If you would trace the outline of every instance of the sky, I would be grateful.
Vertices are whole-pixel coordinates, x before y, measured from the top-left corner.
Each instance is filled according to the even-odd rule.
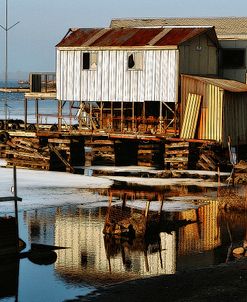
[[[197,0],[87,0],[8,0],[8,15],[9,27],[19,21],[18,25],[8,31],[8,69],[9,79],[27,79],[28,72],[55,71],[55,46],[63,37],[70,27],[108,27],[112,18],[127,18],[138,17],[142,18],[175,17],[209,17],[232,16],[243,16],[247,15],[247,0],[207,0],[203,1]],[[0,79],[3,79],[3,75],[5,63],[5,31],[0,28]],[[5,27],[5,4],[6,0],[0,0],[0,24]]]

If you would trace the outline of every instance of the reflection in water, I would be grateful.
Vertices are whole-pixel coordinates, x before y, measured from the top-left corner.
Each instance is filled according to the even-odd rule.
[[[47,266],[45,273],[42,266],[36,266],[26,259],[21,260],[21,276],[25,272],[29,277],[22,277],[19,288],[23,297],[33,298],[30,292],[30,280],[33,280],[32,294],[36,294],[39,288],[43,286],[40,290],[44,291],[46,286],[44,281],[48,280],[48,285],[55,289],[47,292],[47,301],[55,301],[49,295],[59,295],[61,302],[66,295],[66,291],[71,290],[67,297],[71,298],[77,294],[82,294],[87,292],[91,285],[102,285],[120,281],[162,274],[171,274],[186,269],[199,268],[232,260],[229,253],[230,248],[242,243],[246,239],[246,230],[247,220],[246,215],[238,213],[223,212],[218,209],[217,200],[204,202],[202,206],[181,212],[172,212],[160,211],[160,205],[155,212],[150,206],[150,212],[152,224],[148,224],[145,234],[134,236],[112,236],[103,234],[106,220],[109,214],[108,203],[104,202],[106,206],[94,208],[94,204],[89,208],[79,205],[24,212],[22,217],[27,227],[26,241],[68,247],[68,249],[56,250],[57,258],[54,264]],[[173,197],[174,192],[169,191],[152,194],[147,192],[124,191],[119,196],[114,191],[112,206],[116,222],[120,221],[124,211],[131,217],[137,217],[140,223],[142,216],[145,220],[145,200],[162,201],[166,193]],[[0,286],[6,290],[0,292],[1,297],[17,295],[18,263],[8,267],[10,281],[2,280],[12,286]],[[134,207],[139,202],[134,199],[144,200],[144,209]],[[192,193],[183,189],[183,194],[188,196]],[[132,203],[128,202],[129,196],[132,196]],[[23,294],[25,284],[27,294]],[[121,203],[126,200],[126,207]],[[2,265],[0,269],[5,270]],[[36,277],[39,273],[41,277]]]
[[[10,259],[5,258],[7,257],[0,257],[0,300],[3,298],[7,297],[11,297],[15,299],[16,302],[18,299],[18,288],[19,268],[19,259],[14,259],[16,258]]]

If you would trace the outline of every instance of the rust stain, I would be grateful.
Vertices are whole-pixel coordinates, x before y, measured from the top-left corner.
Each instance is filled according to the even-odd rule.
[[[85,46],[98,47],[103,47],[144,46],[148,46],[150,42],[162,32],[164,31],[164,28],[110,28],[103,34],[98,38],[94,39],[94,36],[105,28],[81,28],[76,30],[72,30],[68,35],[63,38],[61,42],[56,45],[59,47],[81,47]],[[162,38],[157,41],[154,45],[155,46],[178,45],[196,36],[213,29],[207,28],[203,28],[173,28],[165,34]],[[94,41],[91,43],[85,43],[90,40]]]

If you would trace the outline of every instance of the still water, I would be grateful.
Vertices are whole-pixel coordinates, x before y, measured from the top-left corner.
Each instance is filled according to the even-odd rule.
[[[100,285],[110,284],[121,281],[163,274],[174,274],[175,272],[214,265],[232,260],[229,250],[232,246],[242,244],[246,237],[247,217],[240,213],[229,213],[219,210],[217,201],[213,199],[202,202],[197,207],[182,211],[163,211],[159,216],[159,224],[151,236],[132,239],[120,237],[107,237],[103,233],[106,217],[119,220],[124,211],[125,215],[142,219],[143,210],[134,205],[140,203],[140,198],[145,201],[145,195],[150,201],[158,196],[155,192],[136,192],[132,189],[127,198],[126,207],[122,208],[122,191],[114,190],[115,203],[109,211],[107,198],[98,205],[79,204],[25,211],[19,213],[20,225],[20,236],[27,244],[27,251],[30,247],[30,243],[39,243],[67,247],[66,249],[56,250],[56,259],[50,264],[38,264],[26,258],[14,263],[0,265],[1,272],[0,279],[4,287],[0,289],[0,301],[7,301],[26,301],[62,301],[85,295]],[[93,190],[94,194],[104,195],[109,194],[109,190]],[[151,211],[150,214],[157,215],[157,211]],[[181,188],[183,193],[187,189]],[[171,196],[175,193],[170,191]]]
[[[0,119],[5,119],[5,111],[6,111],[8,119],[19,119],[23,120],[25,115],[24,112],[24,100],[25,98],[24,93],[6,93],[0,92]],[[57,123],[57,101],[50,99],[52,100],[46,99],[48,100],[39,100],[39,124],[50,124]],[[27,107],[27,119],[28,123],[36,123],[36,113],[35,100],[29,99]],[[69,116],[70,113],[68,101],[63,107],[63,114],[67,123],[70,120],[65,116]],[[8,87],[18,87],[20,86],[17,81],[8,81]],[[4,87],[5,83],[2,81],[0,81],[0,87]],[[5,102],[7,102],[7,108],[5,108]],[[77,122],[73,120],[72,123]]]

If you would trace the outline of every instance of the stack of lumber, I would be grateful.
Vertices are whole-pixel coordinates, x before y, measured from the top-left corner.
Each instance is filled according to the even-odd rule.
[[[44,169],[49,170],[49,163],[50,159],[48,146],[41,148],[39,142],[39,138],[31,138],[15,137],[9,139],[6,143],[9,148],[5,150],[6,158],[7,162],[7,166],[15,166],[38,169]]]
[[[179,169],[187,169],[188,167],[189,146],[189,142],[179,142],[173,143],[175,142],[171,143],[167,143],[165,144],[165,148],[164,163],[166,168]]]
[[[5,158],[6,156],[6,151],[8,148],[8,146],[4,143],[0,143],[0,158]]]
[[[87,164],[90,160],[92,165],[114,165],[115,163],[115,158],[114,141],[105,139],[97,139],[86,143],[86,146],[91,148],[91,152],[87,152],[86,155],[86,162]]]
[[[141,166],[158,167],[163,166],[163,151],[164,147],[162,143],[156,142],[150,142],[144,143],[146,142],[140,142],[138,146],[138,165]]]

